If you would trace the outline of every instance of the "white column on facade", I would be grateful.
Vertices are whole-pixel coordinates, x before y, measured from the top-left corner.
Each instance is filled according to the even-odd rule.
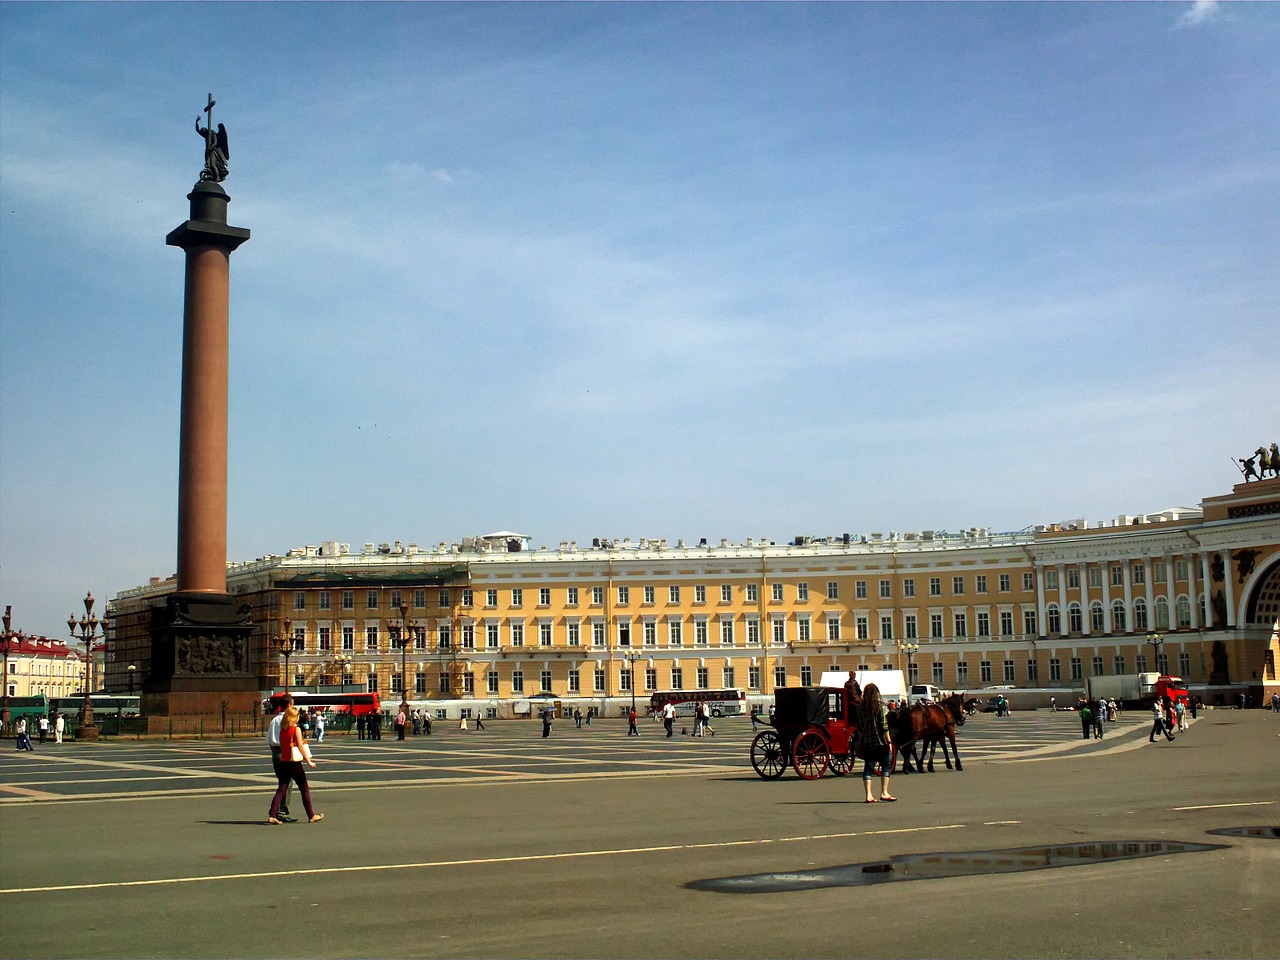
[[[1224,569],[1224,591],[1226,607],[1226,618],[1228,627],[1236,627],[1236,618],[1231,551],[1225,548],[1221,553]]]
[[[1058,581],[1058,604],[1060,613],[1059,634],[1064,637],[1069,635],[1069,621],[1067,607],[1067,592],[1065,572],[1065,564],[1060,564],[1056,566]]]
[[[1155,629],[1154,588],[1152,573],[1152,559],[1148,556],[1142,558],[1144,573],[1146,608],[1147,606],[1147,630]]]
[[[1035,567],[1037,594],[1037,634],[1045,637],[1047,624],[1045,595],[1044,592],[1044,568],[1042,564],[1037,563]]]
[[[1201,551],[1200,556],[1203,589],[1201,597],[1197,599],[1201,606],[1201,611],[1204,617],[1205,627],[1212,627],[1213,623],[1212,610],[1210,599],[1211,580],[1209,554]]]
[[[1101,567],[1101,572],[1103,612],[1103,621],[1104,633],[1111,634],[1113,630],[1110,589],[1111,577],[1110,572],[1111,564],[1105,562]]]
[[[1166,608],[1168,616],[1167,628],[1172,629],[1178,629],[1178,619],[1176,601],[1177,596],[1176,587],[1176,573],[1172,555],[1166,552],[1162,556],[1166,574],[1165,590]]]
[[[1132,576],[1132,565],[1130,561],[1126,560],[1122,562],[1124,603],[1125,607],[1125,624],[1126,632],[1132,632],[1134,628],[1131,584]]]
[[[1078,565],[1078,572],[1080,588],[1080,599],[1082,618],[1082,633],[1087,636],[1091,635],[1090,602],[1088,591],[1087,564],[1081,561]]]
[[[1200,599],[1197,592],[1196,563],[1196,556],[1187,553],[1188,573],[1188,592],[1190,608],[1190,629],[1199,629],[1200,623]]]

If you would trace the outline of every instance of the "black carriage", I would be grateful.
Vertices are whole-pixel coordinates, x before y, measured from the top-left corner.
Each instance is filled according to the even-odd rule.
[[[857,730],[855,714],[856,704],[851,704],[845,688],[804,687],[800,688],[780,688],[775,691],[772,727],[759,733],[751,744],[751,761],[756,772],[762,779],[778,779],[790,765],[801,778],[809,780],[818,779],[829,769],[837,776],[845,776],[854,765]]]

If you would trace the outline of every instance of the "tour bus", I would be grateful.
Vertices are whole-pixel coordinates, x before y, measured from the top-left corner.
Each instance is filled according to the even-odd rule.
[[[649,713],[654,714],[662,710],[664,704],[669,702],[673,705],[678,716],[693,716],[695,705],[699,703],[707,703],[713,717],[740,715],[746,712],[746,693],[742,688],[730,689],[702,690],[673,690],[656,692],[652,694],[649,705]]]
[[[117,714],[129,716],[139,715],[141,699],[139,694],[117,694],[94,691],[91,695],[91,706],[96,714]],[[55,698],[49,700],[49,708],[54,714],[61,713],[68,717],[78,717],[82,713],[84,705],[84,693]]]
[[[298,708],[310,711],[317,709],[331,711],[336,714],[349,714],[356,716],[380,713],[381,706],[377,692],[327,693],[282,691],[273,693],[262,702],[263,715],[271,717],[279,710],[284,698],[290,695]]]

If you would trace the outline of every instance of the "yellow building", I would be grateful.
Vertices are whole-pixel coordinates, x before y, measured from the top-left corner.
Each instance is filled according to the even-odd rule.
[[[8,696],[15,697],[45,696],[52,699],[84,692],[85,655],[72,650],[62,641],[36,636],[15,636],[7,658],[7,675],[5,680]],[[101,648],[94,650],[95,658],[103,656]]]
[[[358,553],[333,542],[228,566],[228,591],[251,603],[254,613],[253,657],[264,691],[285,681],[279,639],[290,634],[289,685],[338,685],[379,691],[384,700],[412,699],[510,701],[546,692],[561,698],[647,697],[655,690],[739,687],[766,696],[779,686],[810,685],[828,670],[896,668],[943,688],[971,691],[1000,685],[1080,692],[1087,676],[1157,670],[1181,675],[1209,702],[1248,687],[1255,699],[1276,689],[1275,660],[1280,648],[1280,479],[1245,483],[1201,506],[1095,524],[1078,521],[1009,534],[979,529],[803,539],[788,544],[630,540],[532,548],[528,537],[507,532],[424,549],[412,544],[365,545]],[[126,690],[125,665],[150,660],[149,609],[175,586],[173,580],[156,580],[114,598],[107,688]]]

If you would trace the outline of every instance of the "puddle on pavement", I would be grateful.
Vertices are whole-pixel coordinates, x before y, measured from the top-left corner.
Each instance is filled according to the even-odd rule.
[[[1251,826],[1249,827],[1238,827],[1217,829],[1206,831],[1212,835],[1257,838],[1280,839],[1280,827],[1272,826]]]
[[[763,893],[799,891],[842,886],[859,886],[901,881],[988,874],[1000,874],[1226,849],[1228,845],[1159,841],[1107,841],[1038,846],[988,851],[902,855],[883,861],[784,873],[770,873],[693,881],[685,886],[690,889],[727,893]]]

